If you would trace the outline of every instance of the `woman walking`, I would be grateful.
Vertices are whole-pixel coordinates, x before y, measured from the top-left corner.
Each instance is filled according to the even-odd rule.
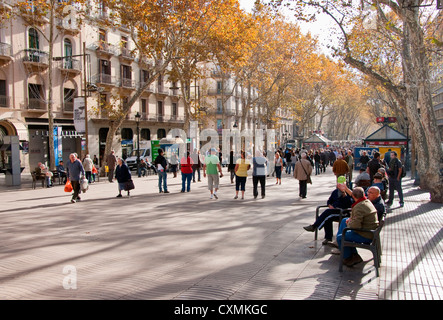
[[[275,172],[277,181],[276,184],[280,184],[281,186],[281,174],[283,165],[283,161],[281,156],[280,155],[279,151],[278,150],[275,154],[275,158],[274,162],[275,166]]]
[[[119,193],[116,197],[122,197],[121,190],[125,190],[125,186],[127,182],[131,180],[131,173],[128,167],[124,161],[120,158],[118,158],[117,161],[118,164],[116,168],[115,175],[116,180],[117,178],[118,184],[118,189]],[[130,192],[128,189],[127,193],[128,197],[130,196]]]
[[[194,164],[193,160],[191,159],[190,154],[191,153],[187,152],[187,155],[182,158],[180,162],[180,166],[182,177],[182,186],[181,193],[185,193],[185,186],[187,192],[190,192],[190,187],[193,174],[193,170],[192,168]]]
[[[251,168],[249,160],[246,159],[245,153],[243,150],[241,153],[241,159],[238,159],[235,166],[236,184],[236,194],[234,198],[234,199],[238,199],[238,194],[241,188],[242,194],[242,201],[244,198],[246,181],[247,179],[247,171]]]

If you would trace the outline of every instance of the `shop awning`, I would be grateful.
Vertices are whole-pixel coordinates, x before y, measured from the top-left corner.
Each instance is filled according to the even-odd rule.
[[[13,112],[7,112],[1,115],[0,116],[0,122],[5,121],[3,122],[8,122],[15,130],[16,131],[14,135],[18,135],[20,141],[29,141],[29,136],[28,129],[25,123],[15,117]]]

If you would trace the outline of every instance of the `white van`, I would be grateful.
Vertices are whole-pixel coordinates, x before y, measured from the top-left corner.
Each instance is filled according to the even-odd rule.
[[[140,155],[140,160],[143,159],[148,160],[146,161],[152,162],[152,160],[151,141],[140,141],[140,151],[139,149]],[[137,149],[133,149],[129,156],[125,160],[130,170],[136,170],[137,168]]]

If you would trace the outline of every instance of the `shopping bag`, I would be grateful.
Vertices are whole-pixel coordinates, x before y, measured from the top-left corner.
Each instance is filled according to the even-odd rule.
[[[93,166],[92,170],[92,174],[97,174],[98,172],[95,166]]]
[[[125,191],[129,191],[135,189],[135,187],[132,179],[130,180],[128,180],[125,184],[124,189]]]
[[[108,173],[109,171],[109,167],[107,166],[105,166],[105,172]]]
[[[86,178],[82,178],[80,183],[81,189],[81,190],[84,194],[88,189],[89,188],[88,181]]]
[[[64,191],[69,193],[73,191],[72,185],[69,179],[68,179],[65,185],[64,190]]]

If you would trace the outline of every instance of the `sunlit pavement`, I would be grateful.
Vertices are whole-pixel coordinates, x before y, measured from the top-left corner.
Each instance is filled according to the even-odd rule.
[[[25,180],[21,188],[6,188],[4,178],[0,178],[0,223],[2,230],[0,237],[0,299],[359,299],[443,299],[443,293],[443,210],[441,205],[429,203],[429,195],[416,189],[408,177],[404,182],[405,208],[397,208],[397,197],[382,233],[383,256],[379,279],[376,277],[371,252],[359,249],[364,262],[352,268],[344,267],[344,273],[338,272],[339,256],[330,254],[332,248],[322,246],[323,230],[319,230],[319,239],[314,242],[314,234],[305,231],[302,227],[314,221],[315,207],[325,203],[334,186],[334,177],[328,168],[328,173],[313,177],[313,185],[308,185],[308,199],[298,199],[298,182],[284,172],[282,185],[277,185],[271,176],[267,181],[266,198],[254,200],[252,196],[252,179],[248,178],[245,200],[234,200],[234,188],[227,175],[223,178],[218,200],[210,200],[205,180],[192,184],[190,193],[180,193],[181,177],[168,176],[169,194],[158,194],[156,175],[143,178],[134,177],[136,188],[129,197],[117,198],[117,184],[104,181],[93,184],[78,203],[70,203],[70,195],[63,192],[63,186],[31,189],[31,181]]]

